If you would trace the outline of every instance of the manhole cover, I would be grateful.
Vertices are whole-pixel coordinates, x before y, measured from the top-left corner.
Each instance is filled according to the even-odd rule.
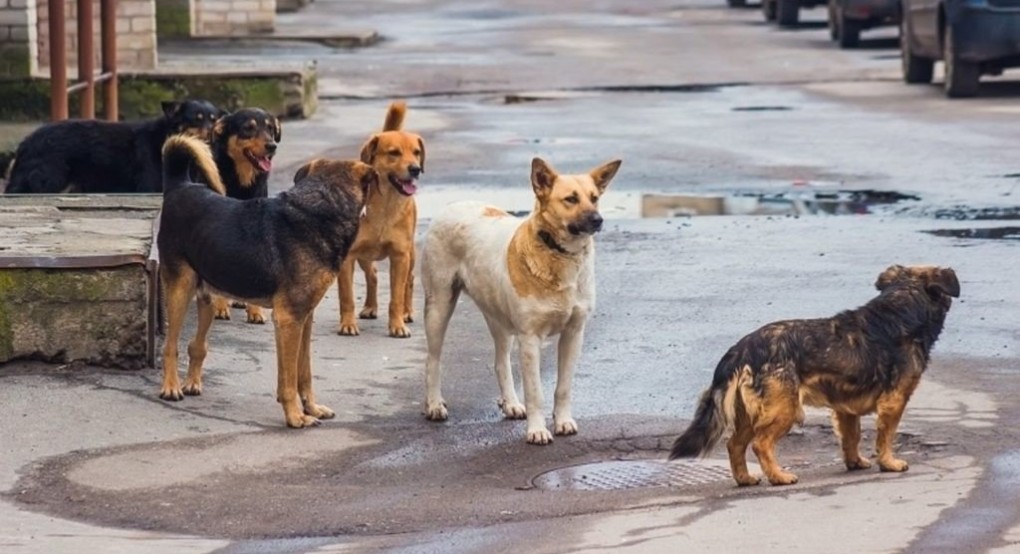
[[[651,487],[680,487],[704,484],[732,479],[728,462],[711,460],[667,462],[659,461],[622,461],[600,462],[567,467],[542,473],[533,479],[533,484],[536,488],[548,490],[621,490]],[[760,470],[753,464],[749,464],[751,473]]]

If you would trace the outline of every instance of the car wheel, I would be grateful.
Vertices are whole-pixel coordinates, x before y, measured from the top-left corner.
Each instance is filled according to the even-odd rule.
[[[744,8],[747,4],[747,0],[727,0],[728,7],[733,8]]]
[[[862,24],[855,20],[848,20],[842,10],[838,13],[838,41],[840,48],[847,49],[857,47],[859,43]]]
[[[910,84],[926,84],[931,82],[933,77],[934,60],[920,57],[914,54],[910,46],[910,42],[911,30],[908,23],[908,18],[904,15],[901,22],[900,31],[900,43],[902,72],[905,83]]]
[[[776,19],[779,26],[788,28],[797,26],[799,19],[800,0],[776,0]]]
[[[761,5],[764,18],[766,22],[770,22],[775,21],[776,17],[776,0],[762,0]]]
[[[947,26],[944,35],[944,50],[943,54],[945,78],[945,92],[948,97],[953,98],[971,97],[977,94],[979,88],[980,74],[980,68],[978,64],[959,59],[956,49],[951,25]]]
[[[828,0],[828,15],[827,24],[831,41],[836,41],[839,37],[837,17],[837,12],[838,8],[836,0]]]

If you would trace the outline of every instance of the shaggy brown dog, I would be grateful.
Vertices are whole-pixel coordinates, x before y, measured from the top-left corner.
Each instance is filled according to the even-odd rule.
[[[315,402],[312,385],[310,339],[314,309],[331,285],[357,233],[359,215],[370,187],[375,187],[379,176],[369,165],[356,161],[321,161],[316,175],[303,178],[291,189],[271,198],[244,200],[225,197],[208,147],[195,139],[181,136],[169,139],[164,149],[164,200],[157,241],[168,323],[164,353],[161,398],[174,401],[202,393],[202,365],[207,353],[207,336],[214,317],[211,295],[215,294],[272,309],[276,340],[278,368],[277,400],[282,404],[288,427],[306,427],[335,416],[332,410]],[[177,362],[179,337],[189,301],[198,294],[198,323],[195,338],[188,346],[189,366],[183,388],[179,381]],[[197,168],[209,186],[195,184],[188,179],[191,166]]]
[[[881,294],[858,309],[843,312],[831,318],[774,322],[758,329],[731,347],[716,367],[712,386],[703,394],[691,425],[674,443],[669,459],[706,455],[721,438],[728,425],[736,427],[727,444],[733,477],[740,486],[759,484],[760,478],[749,475],[745,455],[749,443],[771,485],[796,484],[798,476],[782,470],[775,458],[774,445],[797,423],[803,423],[802,404],[831,408],[835,433],[840,437],[844,461],[849,470],[870,468],[871,462],[859,454],[860,416],[877,412],[876,458],[882,471],[907,471],[908,463],[894,457],[892,443],[903,412],[928,363],[930,352],[940,334],[953,297],[960,295],[960,285],[953,269],[928,266],[892,266],[879,275],[875,286]]]

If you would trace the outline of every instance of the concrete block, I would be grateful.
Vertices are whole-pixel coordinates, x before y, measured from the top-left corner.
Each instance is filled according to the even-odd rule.
[[[249,14],[242,12],[231,12],[227,14],[227,21],[231,23],[246,23],[249,19]]]
[[[30,28],[26,26],[14,26],[9,28],[8,35],[9,40],[13,42],[27,42],[30,38]]]
[[[233,3],[233,10],[241,12],[254,12],[260,10],[260,4],[258,0],[235,0]]]
[[[3,10],[0,10],[0,25],[7,25],[12,26],[23,25],[27,25],[28,19],[26,10],[16,10],[7,9]]]
[[[144,16],[142,17],[135,17],[131,19],[130,25],[133,32],[150,32],[155,30],[155,19],[150,16]]]

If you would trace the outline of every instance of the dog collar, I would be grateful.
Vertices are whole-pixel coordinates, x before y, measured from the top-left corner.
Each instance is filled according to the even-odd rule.
[[[571,253],[558,244],[549,232],[544,230],[538,231],[538,236],[547,247],[561,254],[568,255]]]

